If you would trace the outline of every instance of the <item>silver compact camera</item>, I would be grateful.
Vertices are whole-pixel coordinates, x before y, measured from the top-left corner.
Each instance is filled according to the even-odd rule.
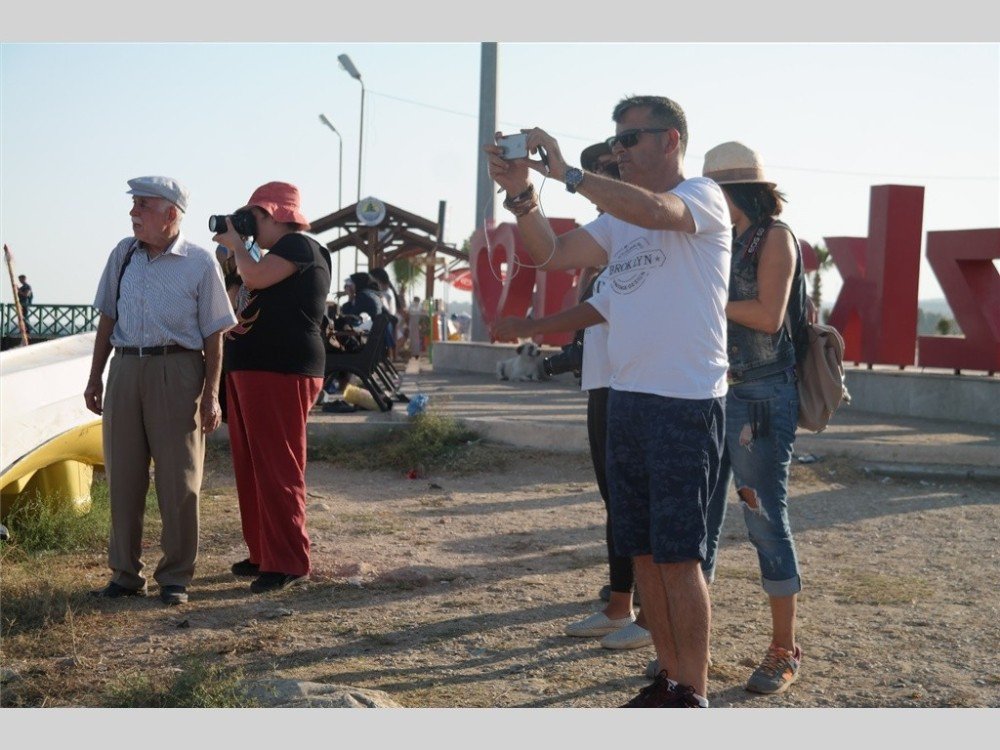
[[[527,133],[519,133],[499,137],[496,142],[498,146],[502,148],[502,158],[506,160],[510,160],[522,158],[527,158],[528,154],[527,141]]]

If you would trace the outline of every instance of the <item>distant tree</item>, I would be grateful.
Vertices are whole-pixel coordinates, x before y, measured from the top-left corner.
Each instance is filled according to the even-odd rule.
[[[937,322],[935,327],[938,334],[944,336],[951,334],[953,329],[953,321],[942,316]]]
[[[833,267],[833,260],[827,247],[822,244],[816,244],[814,247],[818,262],[818,268],[812,274],[812,284],[811,299],[817,310],[821,310],[822,292],[822,280],[821,273],[828,270]]]
[[[400,297],[408,302],[408,294],[425,275],[425,264],[422,256],[414,258],[402,258],[391,261],[391,268],[397,284]]]

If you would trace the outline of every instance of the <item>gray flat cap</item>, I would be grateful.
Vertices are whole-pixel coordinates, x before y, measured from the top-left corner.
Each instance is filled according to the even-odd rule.
[[[144,176],[128,180],[129,194],[142,197],[156,197],[163,198],[171,202],[182,211],[186,212],[189,194],[188,190],[172,178],[160,176]]]

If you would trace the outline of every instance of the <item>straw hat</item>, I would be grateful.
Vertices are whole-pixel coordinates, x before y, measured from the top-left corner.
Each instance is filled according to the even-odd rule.
[[[713,179],[717,184],[762,183],[773,187],[777,184],[765,177],[763,163],[759,153],[739,142],[730,141],[719,145],[706,152],[703,170],[703,176]]]

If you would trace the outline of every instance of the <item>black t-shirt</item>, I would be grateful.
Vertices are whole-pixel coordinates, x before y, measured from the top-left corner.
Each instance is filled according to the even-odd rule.
[[[251,291],[245,308],[239,312],[237,325],[225,334],[224,364],[227,371],[251,370],[289,373],[322,378],[325,370],[325,350],[321,329],[331,282],[331,263],[328,251],[316,241],[302,234],[294,233],[283,236],[269,252],[292,262],[298,269],[291,276],[267,288]]]

